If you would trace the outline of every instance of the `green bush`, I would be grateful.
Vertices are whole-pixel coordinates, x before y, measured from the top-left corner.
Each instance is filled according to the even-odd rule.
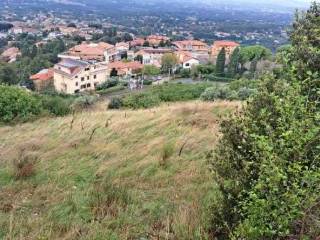
[[[185,78],[189,78],[191,76],[191,72],[190,69],[181,69],[179,73],[180,75],[180,77]]]
[[[136,109],[141,108],[148,108],[156,106],[160,104],[160,100],[158,96],[152,94],[148,92],[147,93],[143,93],[133,94],[128,96],[123,99],[123,103],[122,101],[124,107]]]
[[[290,239],[295,235],[294,239],[315,239],[320,234],[319,223],[320,164],[319,160],[320,152],[319,123],[312,104],[307,104],[307,96],[301,95],[301,86],[296,82],[289,85],[287,81],[268,77],[241,113],[222,122],[222,129],[223,136],[217,147],[212,162],[215,175],[215,179],[219,186],[220,192],[213,203],[212,224],[212,232],[217,239]]]
[[[230,90],[231,89],[227,86],[222,86],[216,85],[216,86],[208,88],[201,94],[200,99],[204,101],[213,101],[217,99],[223,99],[234,100],[238,98],[237,93],[237,92]]]
[[[69,98],[66,98],[56,95],[55,96],[43,95],[41,99],[42,99],[42,104],[44,109],[46,110],[51,114],[55,116],[64,116],[70,113],[71,111],[71,107],[73,99]]]
[[[81,96],[77,98],[76,98],[72,104],[72,108],[76,110],[79,110],[87,108],[91,106],[95,103],[96,103],[98,99],[97,96],[89,95],[83,95],[85,96]]]
[[[98,91],[110,88],[115,86],[119,84],[119,80],[114,78],[112,78],[96,86],[96,90]]]
[[[16,87],[12,87],[0,85],[0,121],[3,122],[8,123],[12,121],[26,121],[42,113],[43,110],[40,99],[23,89],[18,88]]]
[[[111,99],[108,105],[108,109],[119,109],[123,106],[122,99],[117,97],[115,97]]]
[[[241,100],[245,100],[249,98],[251,96],[257,92],[257,91],[258,90],[245,87],[243,87],[239,89],[237,93],[237,99]]]
[[[151,80],[143,80],[143,85],[152,85],[153,81]]]

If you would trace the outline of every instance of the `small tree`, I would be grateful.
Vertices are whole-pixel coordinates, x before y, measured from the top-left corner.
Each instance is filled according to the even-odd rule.
[[[114,77],[118,76],[118,71],[114,68],[113,68],[110,73],[110,77]]]
[[[226,53],[225,48],[222,48],[222,49],[219,53],[217,57],[216,68],[216,75],[219,76],[224,76],[225,65],[226,57]]]
[[[143,56],[141,55],[137,55],[134,59],[136,61],[140,61],[138,62],[143,63]]]
[[[148,77],[158,75],[160,74],[160,69],[154,65],[145,65],[143,68],[142,72],[143,74],[144,75]]]
[[[161,60],[162,66],[162,70],[166,73],[167,73],[171,74],[176,65],[177,65],[178,61],[177,56],[175,54],[171,53],[167,53],[163,55]]]
[[[143,47],[149,47],[150,45],[149,41],[145,41],[143,44]]]

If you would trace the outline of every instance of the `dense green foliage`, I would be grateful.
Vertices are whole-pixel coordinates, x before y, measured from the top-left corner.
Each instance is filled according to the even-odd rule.
[[[154,65],[146,65],[143,67],[142,74],[148,77],[153,76],[155,76],[160,74],[160,69]]]
[[[34,119],[38,117],[49,115],[52,116],[63,116],[68,114],[75,110],[77,111],[85,109],[93,105],[97,100],[96,96],[85,95],[77,96],[63,95],[55,93],[49,93],[40,95],[30,92],[25,89],[21,88],[3,85],[0,85],[0,122],[7,123],[23,122]]]
[[[282,74],[272,75],[266,75],[259,85],[258,93],[251,98],[248,103],[237,115],[222,122],[222,130],[223,136],[214,155],[212,162],[215,178],[218,184],[220,192],[213,201],[212,226],[212,232],[217,239],[316,239],[320,234],[319,220],[320,216],[320,119],[319,102],[320,82],[318,76],[320,58],[318,54],[320,47],[318,40],[319,36],[320,8],[318,4],[314,4],[307,13],[297,15],[291,35],[292,47],[289,54],[281,54],[285,63]]]
[[[207,87],[211,86],[211,84],[207,84],[203,83],[199,84],[181,84],[166,84],[158,86],[154,86],[150,89],[144,92],[128,95],[121,99],[121,103],[119,103],[119,100],[111,100],[110,107],[113,108],[119,108],[118,105],[123,107],[136,109],[141,108],[147,108],[159,105],[162,102],[168,102],[185,101],[189,100],[198,99]],[[114,104],[117,107],[113,107]]]
[[[41,101],[30,93],[26,92],[24,89],[20,89],[15,87],[4,86],[0,85],[0,122],[4,122],[7,123],[16,120],[25,121],[30,119],[40,114],[42,111]]]
[[[231,100],[245,100],[247,99],[256,93],[256,89],[255,88],[251,88],[247,86],[231,87],[231,85],[217,85],[208,88],[201,94],[200,99],[204,101],[212,101],[220,99]]]

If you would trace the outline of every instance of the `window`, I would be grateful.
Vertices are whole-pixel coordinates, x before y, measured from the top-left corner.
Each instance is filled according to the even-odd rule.
[[[89,68],[85,68],[85,71],[89,71],[91,69]]]
[[[78,82],[77,83],[76,81],[75,86],[78,86]]]
[[[95,82],[94,85],[95,88],[98,84],[98,82]]]
[[[77,74],[75,77],[76,78],[78,78]]]
[[[94,79],[98,78],[97,77],[97,75],[94,75]]]
[[[81,89],[87,88],[86,87],[85,83],[84,85],[81,85]]]
[[[73,92],[75,93],[79,93],[80,90],[78,89]]]
[[[81,77],[81,81],[84,81],[84,77]]]
[[[87,85],[88,88],[92,86],[91,85],[89,82]]]
[[[190,65],[190,63],[186,63],[185,66],[189,67]]]
[[[91,77],[87,76],[87,80],[91,79],[89,78]]]

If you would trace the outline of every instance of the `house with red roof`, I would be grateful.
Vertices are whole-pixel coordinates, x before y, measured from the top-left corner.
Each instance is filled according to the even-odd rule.
[[[35,90],[39,92],[44,90],[51,86],[53,86],[53,77],[54,75],[53,68],[48,68],[50,69],[44,69],[39,72],[38,73],[31,76],[30,75],[30,80],[32,80],[35,88]]]
[[[183,69],[191,69],[192,66],[195,66],[200,64],[200,63],[199,59],[193,56],[193,54],[187,51],[178,51],[174,53],[178,56],[177,57],[180,65]]]

